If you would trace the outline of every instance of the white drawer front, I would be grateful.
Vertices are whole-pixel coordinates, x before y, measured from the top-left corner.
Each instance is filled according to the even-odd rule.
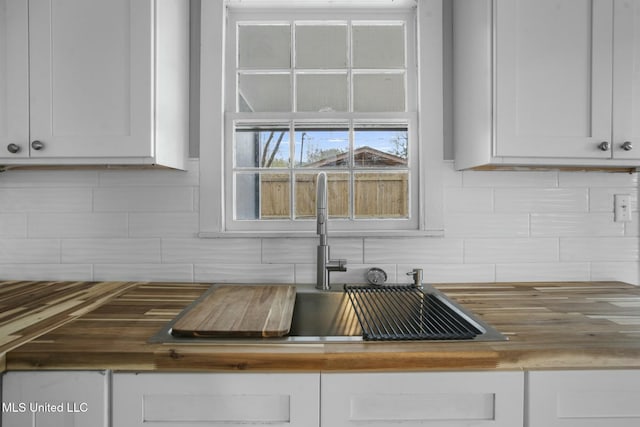
[[[519,372],[500,373],[484,372],[463,372],[459,373],[372,373],[350,374],[331,373],[322,375],[322,426],[330,427],[374,425],[395,426],[445,426],[450,427],[463,426],[511,427],[523,424],[524,388],[523,374]]]
[[[529,373],[529,401],[530,427],[636,427],[640,425],[640,371],[600,370],[602,371],[549,371]]]
[[[237,373],[203,374],[153,373],[135,374],[115,373],[113,377],[113,427],[195,427],[207,425],[222,427],[242,425],[260,425],[298,427],[314,427],[319,425],[319,374],[287,374],[267,373],[261,374]]]

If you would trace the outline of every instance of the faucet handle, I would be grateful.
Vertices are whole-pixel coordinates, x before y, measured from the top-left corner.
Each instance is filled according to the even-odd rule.
[[[419,288],[423,287],[422,281],[423,283],[423,270],[417,268],[405,274],[413,277],[414,285],[415,286]]]

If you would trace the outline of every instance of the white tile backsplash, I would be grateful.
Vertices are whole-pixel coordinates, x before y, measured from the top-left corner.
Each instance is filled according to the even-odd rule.
[[[480,187],[501,188],[505,187],[526,188],[534,187],[535,188],[553,188],[558,186],[558,173],[554,171],[466,171],[464,172],[453,172],[463,177],[463,186],[471,188]],[[448,169],[448,164],[444,166]]]
[[[468,213],[493,212],[494,208],[493,197],[493,189],[487,188],[448,188],[445,194],[445,211],[453,213],[465,212]]]
[[[238,238],[200,239],[195,238],[191,239],[162,239],[162,260],[166,263],[189,263],[242,264],[260,264],[262,258],[261,243],[260,239],[252,238]]]
[[[625,224],[621,222],[614,222],[614,217],[613,213],[531,213],[531,237],[544,237],[555,236],[559,237],[574,236],[621,236],[625,235]]]
[[[9,214],[0,214],[0,238],[27,238],[27,214]]]
[[[91,264],[120,263],[124,264],[161,263],[161,243],[160,239],[63,239],[61,245],[61,255],[62,263],[87,263]]]
[[[198,160],[190,160],[188,172],[161,170],[41,171],[10,171],[0,174],[0,279],[35,280],[137,280],[145,281],[312,284],[315,280],[316,238],[262,238],[258,237],[198,239],[199,216],[198,211]],[[347,273],[332,273],[332,282],[337,285],[345,282],[364,283],[366,270],[374,266],[383,268],[393,283],[410,283],[405,273],[413,268],[423,268],[426,282],[431,283],[554,280],[621,280],[638,284],[640,249],[637,205],[638,193],[637,174],[618,174],[595,172],[516,171],[455,171],[451,161],[443,163],[445,236],[441,238],[412,237],[358,238],[330,237],[331,257],[348,259]],[[628,223],[613,222],[613,194],[632,194],[633,221]]]
[[[494,193],[495,201],[495,212],[587,212],[589,208],[589,193],[587,188],[542,188],[538,189],[522,188],[497,188]]]
[[[192,187],[155,186],[137,187],[100,187],[94,189],[94,211],[99,212],[180,212],[193,210],[193,200],[194,194]]]
[[[596,172],[559,172],[559,185],[563,187],[622,187],[637,188],[638,182],[638,174],[622,173]]]
[[[199,215],[195,212],[188,212],[184,213],[132,213],[128,214],[128,231],[130,237],[171,237],[196,238],[199,231]]]
[[[364,261],[369,264],[386,263],[392,261],[407,263],[413,262],[418,263],[462,263],[463,247],[463,241],[459,239],[450,239],[434,238],[430,239],[416,238],[365,238]]]
[[[7,212],[36,212],[40,213],[55,212],[90,212],[92,209],[92,192],[91,188],[51,188],[44,186],[41,188],[0,188],[0,213]],[[11,173],[6,171],[3,175]]]
[[[560,238],[560,261],[590,261],[594,262],[613,261],[637,261],[639,256],[639,248],[640,240],[635,237],[620,237],[618,238],[605,237],[584,238]]]
[[[126,213],[35,213],[28,215],[28,236],[34,238],[122,238],[128,236],[128,222]]]
[[[633,211],[637,211],[637,192],[634,188],[618,187],[613,188],[590,188],[590,195],[589,210],[592,212],[614,212],[614,194],[626,194],[630,195],[631,205]]]
[[[486,263],[511,263],[534,262],[555,262],[559,261],[559,248],[558,239],[554,238],[520,238],[518,239],[469,239],[465,241],[464,252],[464,259],[465,263],[479,264]]]
[[[445,237],[454,238],[493,237],[528,237],[530,233],[530,229],[529,214],[525,213],[453,213],[445,212]]]
[[[27,264],[56,263],[60,263],[60,241],[57,239],[0,239],[0,264],[8,263],[12,264],[16,263]]]

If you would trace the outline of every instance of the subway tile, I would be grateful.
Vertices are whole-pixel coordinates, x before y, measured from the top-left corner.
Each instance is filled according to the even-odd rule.
[[[526,238],[508,239],[505,238],[501,239],[467,239],[464,243],[464,259],[465,263],[477,264],[490,263],[512,263],[535,262],[555,262],[559,261],[559,256],[558,239],[552,238]]]
[[[14,189],[0,189],[0,212],[87,212],[91,211],[92,201],[92,190],[89,188],[19,188]]]
[[[446,188],[444,194],[444,209],[446,213],[467,212],[493,212],[493,190],[486,188]]]
[[[631,174],[627,173],[591,172],[559,172],[559,185],[562,187],[637,187],[638,183],[638,177],[637,173]]]
[[[408,272],[415,268],[422,268],[424,276],[424,283],[432,284],[443,283],[453,283],[462,282],[466,283],[491,282],[495,282],[495,268],[493,264],[476,264],[467,263],[463,264],[398,264],[398,274],[399,278],[404,277],[406,272]],[[399,282],[409,283],[410,279],[399,279]]]
[[[96,264],[94,267],[94,280],[99,281],[143,281],[166,282],[193,282],[193,265],[189,264]]]
[[[560,237],[571,236],[575,237],[602,236],[623,236],[625,233],[625,225],[621,222],[614,222],[614,218],[613,213],[535,213],[531,215],[531,236],[538,237],[544,236],[545,237],[555,236]]]
[[[565,262],[584,261],[602,262],[611,261],[638,261],[639,257],[639,248],[640,240],[636,237],[593,237],[589,238],[560,238],[560,260]]]
[[[298,264],[303,263],[316,263],[318,240],[317,238],[267,238],[262,240],[262,263],[294,263]],[[331,238],[329,242],[330,250],[330,255],[332,259],[346,259],[348,263],[362,263],[363,257],[363,242],[361,238]]]
[[[640,230],[639,226],[640,220],[640,213],[636,212],[632,212],[631,221],[622,223],[624,224],[624,232],[625,236],[631,237],[636,236],[640,236]]]
[[[9,213],[7,214],[0,214],[0,238],[25,238],[27,235],[27,214],[13,214]]]
[[[262,245],[262,262],[267,264],[290,263],[311,263],[315,264],[317,251],[318,240],[314,238],[264,238],[261,243]],[[333,250],[333,238],[331,244]]]
[[[134,237],[197,237],[199,230],[199,216],[197,212],[189,212],[185,213],[129,213],[129,236]]]
[[[631,208],[634,212],[638,209],[637,196],[637,191],[633,189],[617,187],[618,188],[591,188],[589,191],[590,198],[589,205],[589,210],[592,212],[614,212],[614,194],[625,194],[630,195]]]
[[[191,160],[187,162],[187,171],[164,169],[139,169],[141,170],[129,169],[99,171],[99,186],[108,187],[122,186],[126,187],[135,186],[197,186],[199,183],[199,162],[196,160]]]
[[[463,248],[462,241],[457,239],[423,238],[365,238],[365,245],[364,260],[366,264],[384,263],[384,264],[401,262],[405,263],[409,262],[424,263],[462,263],[462,258]]]
[[[217,239],[162,239],[162,257],[163,263],[193,263],[223,265],[228,264],[238,265],[249,264],[259,264],[261,261],[261,241],[257,238],[221,238]]]
[[[4,280],[27,280],[58,281],[93,281],[92,266],[87,264],[62,264],[32,263],[30,264],[0,264],[0,276]]]
[[[139,187],[116,187],[94,188],[94,211],[101,212],[191,212],[193,208],[194,204],[193,198],[194,194],[192,187]]]
[[[553,171],[463,171],[463,187],[513,187],[526,188],[535,187],[550,188],[557,187],[558,183],[558,177],[557,172]]]
[[[527,237],[529,234],[529,215],[525,213],[454,213],[445,215],[445,238],[494,237]]]
[[[0,239],[0,263],[7,264],[55,264],[60,262],[60,241],[56,239]]]
[[[613,261],[609,262],[591,262],[591,280],[598,281],[621,281],[636,285],[640,284],[639,279],[639,267],[637,262],[618,262]]]
[[[574,188],[507,189],[497,188],[494,193],[495,201],[495,212],[584,212],[588,211],[589,205],[589,196],[588,189]]]
[[[123,213],[111,214],[113,213],[36,213],[28,215],[28,234],[30,238],[50,238],[54,237],[61,238],[106,238],[127,237],[127,215]]]
[[[211,264],[195,264],[194,269],[196,282],[202,282],[250,284],[256,283],[277,284],[294,284],[294,264],[232,264],[224,263],[220,264]]]
[[[9,170],[2,173],[2,177],[0,180],[0,187],[8,188],[43,187],[49,188],[56,187],[62,188],[75,187],[92,187],[98,185],[98,171],[69,170]]]
[[[120,264],[133,264],[160,263],[161,259],[160,243],[160,239],[70,239],[61,241],[62,263]]]
[[[589,263],[569,262],[561,262],[559,263],[526,263],[504,264],[496,264],[496,281],[501,282],[521,282],[544,281],[586,281],[590,280],[590,267]]]

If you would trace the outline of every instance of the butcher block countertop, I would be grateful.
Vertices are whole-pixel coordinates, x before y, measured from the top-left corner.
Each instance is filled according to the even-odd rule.
[[[0,348],[5,358],[5,370],[72,370],[109,369],[123,371],[316,371],[483,370],[640,368],[640,288],[619,282],[596,282],[439,284],[433,285],[510,338],[506,342],[380,342],[241,344],[232,343],[150,344],[148,340],[209,288],[209,284],[117,282],[86,283],[52,282],[0,282],[0,302],[2,309],[0,328]]]

